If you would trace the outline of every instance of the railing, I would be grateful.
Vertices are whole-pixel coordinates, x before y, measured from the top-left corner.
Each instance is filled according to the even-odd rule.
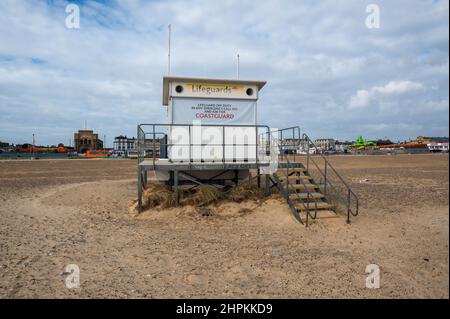
[[[285,196],[291,209],[292,213],[297,220],[303,224],[301,217],[297,210],[296,205],[292,202],[290,188],[293,185],[289,179],[291,170],[298,167],[298,163],[295,163],[296,159],[296,154],[301,144],[301,131],[299,126],[284,128],[270,131],[271,136],[271,140],[275,140],[278,145],[278,153],[285,165],[281,170],[286,179],[285,188],[275,173],[276,182],[280,185],[282,192]],[[310,219],[317,219],[317,201],[314,201],[314,214],[311,213],[310,205],[311,201],[314,197],[303,180],[300,176],[297,180],[304,188],[307,195],[306,202],[296,190],[292,193],[300,203],[304,209],[306,216],[305,222],[307,227]],[[291,153],[293,157],[294,163],[289,160],[289,156]]]
[[[297,191],[294,192],[295,195],[304,208],[306,213],[306,219],[305,223],[307,228],[309,222],[309,218],[312,218],[314,221],[317,217],[317,202],[314,198],[314,196],[307,187],[300,175],[297,180],[300,181],[300,184],[303,185],[307,195],[306,204]],[[295,168],[289,160],[288,156],[283,150],[280,145],[280,153],[285,161],[286,165],[286,168],[282,170],[285,176],[286,180],[287,200],[290,201],[290,195],[289,186],[292,185],[289,178],[289,170]],[[314,199],[314,215],[311,215],[309,207],[310,203],[310,199]],[[302,222],[301,219],[300,217],[300,222]]]
[[[286,163],[286,173],[293,166],[292,161],[296,163],[302,159],[306,158],[305,168],[309,175],[318,183],[327,199],[329,203],[338,205],[345,208],[347,217],[347,222],[350,222],[350,216],[357,216],[359,212],[359,200],[357,196],[342,177],[323,154],[319,154],[316,156],[310,155],[310,148],[318,148],[305,132],[300,136],[300,127],[289,128],[272,131],[271,134],[278,133],[278,141],[281,160]],[[307,220],[310,218],[315,219],[317,216],[317,204],[315,201],[315,207],[314,216],[310,213],[309,204],[306,205],[301,199],[300,201],[305,208]],[[308,189],[307,194],[308,204],[311,194]],[[299,151],[304,151],[302,155],[297,155]],[[292,159],[291,163],[289,158],[289,152]],[[301,178],[299,183],[304,184]]]
[[[274,135],[279,135],[274,139],[278,141],[279,151],[288,151],[292,150],[295,158],[296,151],[299,147],[301,142],[301,132],[299,126],[291,127],[280,129],[270,131],[270,135],[272,140]],[[265,132],[261,134],[266,134]]]
[[[357,196],[342,177],[331,164],[323,154],[314,155],[310,154],[310,147],[317,148],[313,141],[304,133],[302,136],[302,140],[306,141],[306,170],[312,175],[315,171],[321,180],[321,185],[323,188],[323,192],[328,201],[335,201],[346,207],[347,221],[350,224],[350,216],[357,216],[359,212],[359,200]],[[323,162],[323,169],[318,162],[317,157]]]
[[[182,162],[220,162],[224,163],[239,160],[250,162],[255,162],[257,166],[261,163],[265,163],[268,155],[270,155],[270,139],[263,136],[270,136],[270,128],[265,125],[222,125],[204,124],[200,125],[188,124],[139,124],[137,130],[137,141],[138,157],[139,163],[145,160],[150,160],[154,166],[157,160],[165,158],[169,161]],[[198,154],[202,154],[203,150],[207,147],[220,156],[204,158]],[[187,152],[186,156],[179,158],[172,156],[175,152],[174,150],[181,150]],[[207,134],[207,139],[215,141],[205,143],[202,129],[208,129],[212,129]],[[172,136],[176,134],[180,135],[181,132],[183,142],[176,141]],[[239,128],[242,133],[237,136],[232,136]],[[167,153],[166,157],[161,157],[163,153]],[[235,154],[239,153],[244,156],[237,155]],[[251,142],[249,139],[255,139]]]

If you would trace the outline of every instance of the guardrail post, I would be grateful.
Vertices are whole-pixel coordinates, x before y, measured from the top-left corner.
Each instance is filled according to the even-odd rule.
[[[283,131],[280,131],[280,138],[281,146],[281,150],[284,151],[283,146]]]
[[[138,125],[137,128],[137,146],[138,158],[138,162],[139,164],[141,159],[140,152],[140,125]]]
[[[293,157],[293,161],[296,162],[296,154],[297,150],[295,148],[295,127],[292,128],[293,134],[292,145]]]
[[[147,187],[148,180],[147,171],[145,168],[143,171],[144,175],[143,176],[143,186],[146,187]]]
[[[261,169],[257,168],[257,187],[260,188],[261,184],[260,178],[261,174],[260,175],[260,170]]]
[[[256,163],[257,167],[259,167],[258,156],[258,129],[259,128],[255,127],[255,147]]]
[[[142,208],[142,181],[141,166],[138,165],[138,212],[141,212]]]
[[[309,172],[309,168],[310,152],[309,150],[310,146],[309,140],[307,136],[305,136],[305,140],[307,144],[307,151],[306,149],[307,155],[307,161],[306,168],[307,172]]]
[[[324,175],[325,175],[324,178],[324,195],[326,198],[327,188],[327,161],[325,161],[325,167],[324,172],[325,170]]]
[[[191,129],[191,125],[189,125],[188,127],[189,129],[188,128],[189,137],[188,135],[189,141],[189,163],[192,163],[193,162],[192,155],[192,146]]]
[[[306,222],[305,227],[308,227],[309,221],[309,208],[307,205],[306,212]]]
[[[350,221],[350,196],[351,192],[350,194],[350,188],[348,191],[347,206],[347,222],[349,225]]]
[[[225,126],[222,126],[222,135],[223,135],[222,139],[223,153],[223,157],[222,162],[225,163]],[[234,149],[232,153],[233,155],[234,153]]]
[[[285,177],[286,175],[286,188],[288,192],[289,195],[289,161],[287,161],[286,166],[286,172]]]
[[[156,137],[155,130],[155,125],[153,125],[153,136],[152,153],[153,161],[153,165],[155,164],[156,148],[155,141]],[[144,138],[144,146],[145,144],[145,136]]]

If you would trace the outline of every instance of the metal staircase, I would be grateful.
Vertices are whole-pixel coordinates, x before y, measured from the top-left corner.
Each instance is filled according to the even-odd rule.
[[[191,138],[194,131],[194,125],[164,124],[139,124],[138,130],[138,210],[142,210],[142,194],[147,181],[147,171],[157,171],[174,190],[175,204],[178,205],[180,177],[187,183],[199,185],[203,183],[213,184],[218,183],[224,184],[226,180],[231,181],[237,185],[239,181],[239,170],[244,171],[244,175],[252,170],[256,171],[257,186],[261,186],[261,174],[265,177],[265,193],[270,195],[270,188],[277,187],[286,199],[293,215],[299,222],[308,226],[310,222],[322,218],[332,218],[345,213],[349,224],[351,216],[358,216],[359,201],[357,196],[323,154],[311,154],[310,150],[317,147],[305,133],[301,135],[299,126],[274,131],[265,125],[203,125],[221,131],[222,143],[216,144],[193,143]],[[254,143],[246,141],[238,145],[234,140],[226,141],[226,131],[237,127],[255,129],[256,139]],[[233,158],[226,157],[228,148],[237,146],[249,148],[256,157],[237,161]],[[213,146],[222,149],[221,155],[215,160],[193,157],[194,151],[206,146]],[[176,128],[181,129],[187,137],[187,143],[175,143],[168,139],[169,133]],[[185,150],[183,159],[173,158],[167,155],[175,149]],[[206,171],[210,174],[199,174]],[[193,176],[193,172],[198,174]]]
[[[310,154],[310,148],[316,147],[310,138],[305,133],[300,137],[300,129],[296,127],[276,131],[281,136],[278,138],[279,156],[279,163],[277,171],[273,173],[271,178],[273,185],[277,187],[286,199],[293,215],[299,222],[308,226],[310,222],[318,219],[339,217],[342,210],[347,216],[347,222],[350,223],[350,216],[358,216],[359,206],[359,199],[340,175],[323,154],[314,155]],[[304,155],[298,155],[293,151],[291,156],[286,150],[293,147],[303,151]],[[294,143],[287,144],[285,140],[298,141],[298,146]],[[286,138],[286,131],[292,131],[292,137]]]
[[[273,174],[274,179],[278,188],[286,199],[295,218],[303,224],[308,226],[311,220],[315,220],[319,218],[329,218],[338,217],[332,205],[327,202],[325,196],[320,189],[320,186],[314,182],[313,178],[309,175],[305,167],[301,163],[301,166],[297,168],[291,168],[281,169]]]

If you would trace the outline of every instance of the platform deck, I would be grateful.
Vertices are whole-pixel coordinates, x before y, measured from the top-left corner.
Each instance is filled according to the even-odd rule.
[[[243,161],[235,162],[175,162],[155,160],[145,160],[139,163],[139,167],[143,170],[151,170],[172,171],[176,170],[178,171],[201,170],[221,170],[252,169],[256,169],[269,166],[269,162],[247,162]],[[279,162],[277,167],[282,168],[286,167],[287,163]],[[291,167],[299,167],[301,163],[291,163]]]

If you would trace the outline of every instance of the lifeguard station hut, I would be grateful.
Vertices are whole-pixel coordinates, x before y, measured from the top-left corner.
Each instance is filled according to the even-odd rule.
[[[266,81],[258,81],[183,77],[165,76],[163,80],[162,104],[167,110],[167,124],[138,124],[138,210],[142,209],[142,194],[147,182],[148,171],[154,171],[156,178],[161,182],[171,185],[175,194],[175,203],[179,203],[179,186],[186,183],[203,184],[219,184],[232,183],[236,185],[245,180],[255,177],[259,188],[263,176],[266,193],[270,193],[271,188],[276,187],[283,193],[295,218],[303,223],[327,214],[337,215],[332,211],[332,205],[325,201],[326,192],[331,188],[327,173],[332,170],[337,173],[325,157],[321,157],[325,164],[324,169],[320,169],[320,163],[308,153],[310,148],[315,146],[306,134],[300,135],[300,127],[294,127],[276,130],[258,122],[258,99]],[[346,198],[347,220],[358,211],[357,197],[338,174],[338,179],[345,184],[349,198]],[[325,180],[325,184],[314,183],[314,178],[307,172],[311,162],[317,167],[316,172]],[[302,148],[307,149],[302,161],[297,161]]]

